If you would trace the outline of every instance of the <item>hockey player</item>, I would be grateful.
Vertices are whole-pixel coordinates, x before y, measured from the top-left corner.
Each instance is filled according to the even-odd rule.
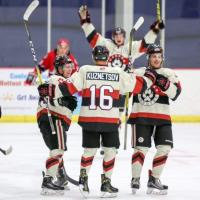
[[[51,76],[48,84],[39,85],[38,89],[40,96],[40,98],[37,115],[38,125],[42,134],[44,141],[50,151],[49,157],[46,161],[46,172],[42,184],[42,194],[46,194],[63,193],[64,188],[68,189],[67,182],[66,174],[63,161],[63,155],[65,150],[67,149],[66,144],[66,133],[68,130],[71,122],[72,112],[77,106],[77,102],[75,97],[71,96],[66,97],[62,92],[59,87],[59,83],[64,81],[71,76],[74,65],[70,58],[65,55],[56,57],[55,66],[56,74]],[[52,121],[48,118],[47,112],[50,112]],[[51,88],[51,94],[49,94],[48,86]],[[55,134],[53,134],[52,125],[55,130]],[[53,182],[55,177],[57,177],[57,181]],[[46,102],[49,102],[48,108]]]
[[[171,123],[171,119],[169,111],[169,99],[175,101],[179,95],[181,91],[181,87],[178,78],[172,69],[162,67],[163,61],[163,50],[159,45],[153,44],[148,47],[147,53],[148,63],[147,68],[141,68],[134,71],[136,74],[141,76],[145,73],[146,69],[151,69],[157,71],[157,79],[154,85],[150,89],[146,89],[142,94],[134,94],[133,99],[132,111],[129,118],[128,123],[132,124],[132,147],[134,148],[134,152],[132,156],[132,179],[131,184],[132,192],[135,194],[140,187],[140,178],[142,169],[146,154],[151,146],[151,138],[153,137],[154,141],[157,151],[153,159],[152,170],[149,170],[149,179],[147,185],[147,195],[155,192],[161,194],[167,194],[168,186],[164,185],[160,182],[160,177],[167,160],[169,152],[173,146],[173,141]]]
[[[101,34],[97,32],[95,28],[91,22],[89,11],[86,5],[82,5],[79,10],[79,14],[81,26],[90,45],[92,49],[93,48],[98,45],[102,45],[107,47],[106,48],[109,50],[109,54],[108,65],[114,67],[120,67],[127,71],[130,66],[129,59],[129,44],[125,42],[126,33],[124,29],[120,27],[115,28],[112,33],[112,39],[104,38]],[[132,49],[131,53],[132,53],[130,62],[133,63],[135,59],[139,57],[145,53],[146,49],[149,44],[154,43],[160,30],[164,28],[164,24],[163,21],[155,21],[150,27],[150,31],[146,34],[142,40],[137,41],[133,41],[132,45]]]
[[[40,72],[43,72],[47,70],[49,71],[49,76],[55,73],[54,65],[56,57],[58,56],[62,56],[66,55],[70,58],[74,65],[72,72],[73,73],[78,70],[78,63],[74,56],[70,51],[70,43],[68,39],[64,38],[60,38],[57,43],[57,48],[47,53],[48,54],[44,56],[40,62],[38,67],[39,67]],[[29,73],[25,82],[25,84],[26,84],[30,85],[34,83],[37,76],[37,73],[35,68],[34,71]]]
[[[106,47],[100,46],[96,46],[93,51],[93,58],[95,62],[95,65],[90,65],[82,66],[79,71],[73,74],[70,79],[59,85],[59,87],[63,93],[70,95],[74,94],[75,92],[82,91],[82,104],[78,123],[82,128],[83,144],[84,152],[81,159],[81,166],[79,182],[81,191],[84,196],[89,195],[88,179],[88,175],[95,155],[100,145],[100,136],[102,137],[102,141],[105,154],[103,160],[103,173],[101,176],[102,182],[101,187],[102,197],[112,197],[117,195],[118,189],[111,185],[111,176],[113,171],[115,160],[116,150],[119,146],[119,137],[118,133],[119,119],[119,94],[133,91],[137,93],[150,86],[156,79],[156,73],[149,69],[144,73],[144,77],[136,77],[132,74],[125,73],[121,68],[115,68],[107,67],[107,61],[109,54],[109,52]]]
[[[124,29],[120,27],[115,28],[112,32],[112,37],[111,39],[105,38],[99,33],[97,32],[95,28],[91,22],[91,19],[89,11],[86,5],[82,5],[79,10],[79,14],[81,26],[90,45],[92,49],[93,48],[98,45],[102,45],[106,47],[109,51],[108,66],[115,67],[120,67],[124,70],[126,71],[130,71],[131,69],[130,68],[132,64],[133,64],[135,59],[143,55],[146,51],[147,46],[152,43],[154,43],[160,30],[164,28],[164,24],[163,21],[155,21],[150,27],[150,31],[146,34],[142,40],[132,42],[132,48],[130,57],[129,54],[129,43],[125,43],[126,33]],[[122,115],[124,110],[125,99],[125,95],[121,97],[120,98],[120,115]]]

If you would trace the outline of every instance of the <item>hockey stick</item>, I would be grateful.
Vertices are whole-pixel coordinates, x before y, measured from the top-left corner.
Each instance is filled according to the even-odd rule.
[[[160,22],[161,21],[161,17],[160,4],[160,0],[157,0],[156,7],[156,19]],[[159,32],[159,36],[160,40],[159,42],[161,45],[161,39],[160,34]]]
[[[133,37],[135,32],[138,30],[143,23],[144,21],[144,19],[141,15],[137,21],[132,29],[130,33],[129,40],[129,53],[128,51],[129,58],[129,62],[132,63],[132,59],[131,55],[132,51],[132,44],[134,37]],[[125,124],[124,139],[124,150],[126,150],[127,146],[127,130],[128,126],[127,122],[128,118],[128,114],[129,100],[129,93],[126,94],[125,105]]]
[[[1,148],[0,147],[0,152],[1,152],[5,155],[7,155],[11,153],[12,151],[12,146],[11,146],[6,150],[5,150]]]
[[[25,26],[25,29],[28,36],[29,44],[30,48],[33,58],[33,60],[36,66],[36,70],[39,80],[40,84],[42,84],[43,83],[40,71],[38,66],[38,62],[34,46],[33,42],[31,38],[31,36],[28,25],[28,21],[31,14],[35,11],[39,4],[39,1],[37,0],[32,1],[31,3],[26,10],[23,17],[24,22]]]
[[[23,17],[24,23],[25,25],[25,29],[28,36],[29,45],[33,58],[33,60],[36,66],[36,69],[37,75],[39,79],[39,83],[41,84],[43,83],[42,78],[38,65],[38,60],[36,54],[36,53],[33,42],[31,36],[30,31],[28,25],[28,21],[31,14],[35,11],[39,4],[39,1],[37,0],[33,0],[26,10]],[[52,132],[52,134],[56,134],[55,129],[54,127],[52,118],[48,108],[48,98],[47,100],[47,109],[48,117],[50,124]]]
[[[160,0],[157,0],[156,9],[157,12],[156,13],[157,16],[156,17],[159,22],[161,19],[160,5]]]
[[[67,180],[74,185],[79,186],[79,181],[76,180],[68,176],[67,172],[66,174]]]

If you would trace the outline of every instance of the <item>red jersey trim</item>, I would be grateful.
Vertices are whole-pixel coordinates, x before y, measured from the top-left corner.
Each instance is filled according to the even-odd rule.
[[[87,123],[98,122],[109,123],[113,123],[117,124],[119,121],[119,119],[117,118],[112,118],[98,117],[86,117],[80,116],[79,118],[79,122],[89,122]]]
[[[139,94],[141,91],[143,87],[143,83],[144,81],[142,77],[136,76],[136,84],[134,90],[133,89],[133,94]]]
[[[161,114],[146,113],[145,113],[139,112],[141,113],[131,113],[129,118],[141,118],[139,117],[147,118],[154,118],[158,119],[171,120],[171,117],[169,115]]]
[[[90,45],[93,49],[96,45],[97,41],[99,37],[99,34],[97,32],[94,37],[92,39],[90,43]]]
[[[58,113],[51,111],[50,112],[51,114],[60,118],[61,119],[63,119],[69,126],[71,123],[71,119],[70,119],[64,115],[62,115]]]

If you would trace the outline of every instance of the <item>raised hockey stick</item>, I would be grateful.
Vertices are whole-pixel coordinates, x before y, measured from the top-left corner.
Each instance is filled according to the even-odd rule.
[[[160,5],[160,0],[157,0],[156,7],[156,14],[157,16],[156,17],[159,22],[161,20],[161,16]]]
[[[160,0],[157,0],[156,7],[156,19],[159,21],[161,21],[161,15],[160,4]],[[161,45],[161,39],[160,34],[159,32],[159,36],[160,40],[159,42]]]
[[[33,58],[33,60],[36,66],[36,70],[39,80],[40,84],[42,84],[43,83],[40,71],[38,66],[38,62],[34,46],[31,36],[28,25],[29,18],[31,14],[35,11],[39,4],[39,1],[37,0],[32,1],[31,3],[26,10],[23,17],[24,22],[25,26],[25,29],[28,36],[29,44],[30,48]]]
[[[33,58],[33,60],[36,66],[36,70],[40,85],[41,84],[43,83],[42,77],[38,66],[38,60],[36,54],[36,53],[33,42],[31,36],[30,31],[28,25],[29,18],[31,14],[35,11],[39,4],[39,1],[37,0],[33,0],[26,10],[24,14],[23,19],[25,25],[25,29],[28,36],[29,45]],[[48,108],[48,103],[47,104],[48,118],[49,120],[52,132],[52,134],[56,134],[55,129],[54,127],[52,118]],[[48,98],[47,101],[48,102]]]
[[[134,39],[134,33],[140,28],[144,21],[144,19],[141,15],[133,27],[130,33],[129,40],[129,53],[128,51],[129,58],[129,62],[132,63],[132,59],[131,55],[132,51],[132,43]],[[126,150],[127,146],[127,130],[128,126],[127,122],[128,116],[129,98],[129,93],[126,94],[125,105],[125,124],[124,139],[124,150]]]
[[[0,147],[0,152],[1,152],[5,155],[7,155],[11,153],[12,151],[12,146],[11,146],[6,150],[5,150],[1,148]]]

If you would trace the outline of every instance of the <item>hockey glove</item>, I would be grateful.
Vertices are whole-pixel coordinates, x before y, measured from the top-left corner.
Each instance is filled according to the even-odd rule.
[[[152,82],[154,84],[156,80],[157,76],[157,72],[155,70],[148,68],[145,70],[144,76],[150,79]]]
[[[150,28],[154,33],[158,34],[160,30],[164,29],[165,27],[163,20],[159,21],[160,20],[155,21],[150,27]]]
[[[66,96],[68,97],[63,97],[58,99],[59,106],[60,105],[66,107],[72,111],[74,111],[76,109],[77,105],[77,98],[74,96]]]
[[[80,24],[83,25],[85,23],[91,23],[90,15],[88,9],[86,5],[82,5],[79,9],[78,13],[80,18]]]
[[[37,89],[38,89],[39,95],[41,97],[45,97],[49,96],[49,84],[48,83],[44,83],[44,84],[39,85]]]
[[[155,85],[157,85],[162,91],[166,91],[169,87],[170,85],[170,81],[168,80],[169,79],[164,76],[160,74],[157,74],[157,79],[156,77]]]
[[[25,84],[28,85],[32,85],[35,81],[37,76],[36,75],[34,72],[29,72],[27,77],[25,81]]]

